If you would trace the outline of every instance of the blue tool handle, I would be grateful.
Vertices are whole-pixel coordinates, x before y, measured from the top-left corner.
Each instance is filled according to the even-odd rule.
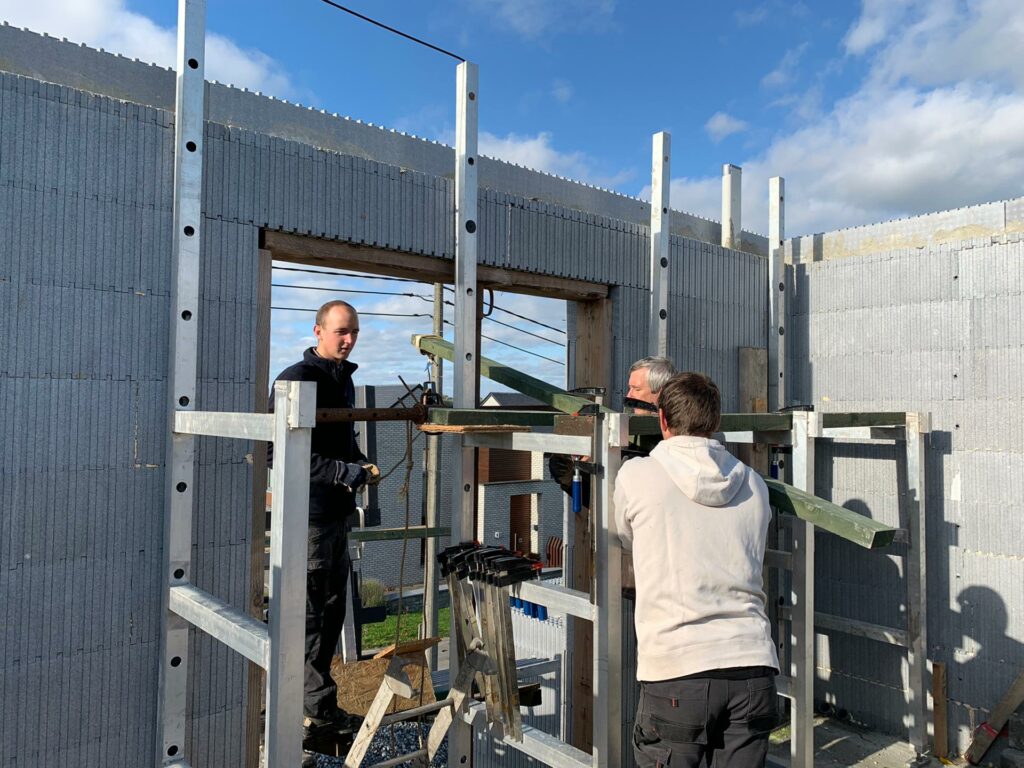
[[[580,514],[582,510],[582,479],[579,471],[577,468],[572,479],[572,510],[574,514]]]

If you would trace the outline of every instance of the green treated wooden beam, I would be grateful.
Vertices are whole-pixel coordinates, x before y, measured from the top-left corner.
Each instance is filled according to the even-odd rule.
[[[898,529],[883,524],[865,516],[805,492],[775,479],[765,477],[765,482],[768,488],[770,504],[781,512],[794,515],[824,530],[869,549],[883,548],[891,544]]]
[[[428,423],[446,426],[489,426],[502,425],[551,427],[558,413],[547,411],[518,411],[495,408],[467,409],[441,408],[430,408],[428,412]]]
[[[821,413],[822,427],[826,428],[904,426],[906,422],[906,412],[855,412],[853,413]]]
[[[791,429],[792,417],[787,413],[727,413],[721,415],[721,422],[720,431],[725,432],[774,431],[787,431]],[[635,415],[630,418],[630,433],[640,435],[661,434],[657,415]]]
[[[480,373],[487,378],[510,387],[516,391],[529,396],[562,412],[573,414],[579,412],[582,408],[593,405],[592,401],[569,393],[545,382],[492,359],[480,356]],[[412,344],[423,353],[436,356],[455,364],[454,344],[437,336],[416,334],[412,338]]]

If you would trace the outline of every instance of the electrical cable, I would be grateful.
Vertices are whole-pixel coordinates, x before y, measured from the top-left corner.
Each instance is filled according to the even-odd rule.
[[[378,291],[358,289],[351,289],[323,288],[315,286],[295,285],[272,283],[272,287],[289,288],[339,293],[367,294],[378,295],[400,296],[416,298],[432,302],[433,298],[409,292],[383,291]]]
[[[360,315],[365,316],[403,317],[433,317],[428,313],[389,313],[367,312],[359,312]],[[310,312],[315,313],[319,310],[315,308],[271,306],[271,310]]]
[[[333,1],[334,0],[320,0],[325,4],[347,13],[360,19],[438,52],[462,62],[466,62],[466,59],[458,55],[423,40],[382,23]]]
[[[566,335],[566,330],[555,327],[534,319],[517,313],[497,305],[493,305],[493,309],[504,312],[518,318]],[[454,293],[454,289],[446,285],[445,284],[444,288]],[[453,302],[445,301],[446,305],[454,306]]]
[[[524,353],[564,366],[564,362],[546,356],[532,351],[486,335],[481,333],[481,338],[503,345]],[[445,319],[444,323],[454,328],[454,324]]]
[[[367,279],[424,284],[423,281],[407,278],[403,278],[387,276],[337,271],[330,271],[316,270],[307,268],[279,266],[275,265],[271,268],[274,270],[322,275],[333,277],[348,277],[362,279]]]

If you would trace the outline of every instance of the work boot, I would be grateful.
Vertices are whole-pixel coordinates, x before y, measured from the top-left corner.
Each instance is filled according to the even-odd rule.
[[[329,730],[337,732],[355,732],[361,727],[363,718],[349,713],[339,708],[335,708],[319,716],[306,718],[308,731],[314,731]]]

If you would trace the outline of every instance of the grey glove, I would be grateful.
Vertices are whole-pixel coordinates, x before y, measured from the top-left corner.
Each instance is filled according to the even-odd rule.
[[[366,484],[368,477],[367,470],[359,464],[355,463],[349,463],[339,460],[336,463],[336,472],[334,482],[335,485],[343,485],[353,492],[357,492]]]

